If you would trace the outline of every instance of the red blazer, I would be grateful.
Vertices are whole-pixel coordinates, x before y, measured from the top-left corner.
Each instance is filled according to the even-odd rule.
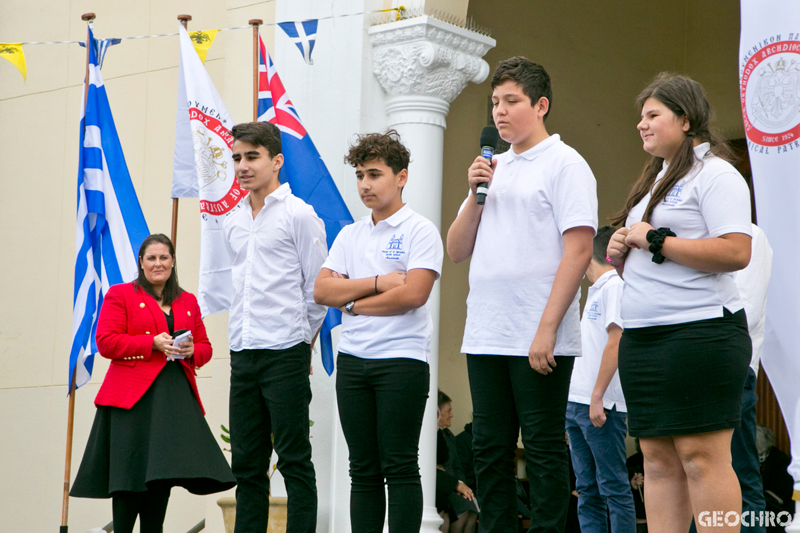
[[[97,324],[96,341],[100,355],[112,361],[94,404],[130,409],[145,394],[167,362],[165,354],[153,349],[153,337],[168,330],[166,318],[157,301],[140,288],[134,289],[134,283],[112,285],[105,296]],[[193,358],[176,361],[181,364],[199,404],[203,408],[197,388],[194,370],[211,360],[212,350],[195,296],[185,291],[171,303],[175,330],[188,329],[192,333],[194,345]]]

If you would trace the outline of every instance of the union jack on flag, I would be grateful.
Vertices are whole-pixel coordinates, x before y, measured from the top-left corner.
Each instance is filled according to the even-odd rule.
[[[307,133],[293,105],[290,101],[271,58],[265,49],[263,42],[259,37],[260,50],[259,61],[259,83],[258,122],[270,122],[278,126],[282,133],[286,133],[298,139],[305,137]]]
[[[325,225],[328,250],[341,229],[351,223],[353,219],[332,178],[288,96],[271,59],[259,37],[259,81],[258,122],[272,122],[280,129],[284,164],[280,172],[280,182],[289,184],[293,194],[312,206]],[[323,366],[329,375],[333,372],[333,357],[330,331],[341,322],[341,311],[330,307],[320,333],[320,342]]]

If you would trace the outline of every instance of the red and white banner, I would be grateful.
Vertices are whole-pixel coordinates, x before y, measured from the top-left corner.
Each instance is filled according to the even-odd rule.
[[[230,131],[234,123],[197,53],[186,30],[180,24],[180,55],[179,78],[172,198],[200,197],[201,235],[198,299],[203,316],[229,310],[233,290],[229,258],[226,249],[222,227],[224,217],[237,207],[246,193],[236,181],[232,156],[232,138]]]
[[[766,325],[761,361],[775,392],[790,434],[792,462],[788,470],[795,482],[794,489],[800,491],[800,282],[797,277],[800,254],[797,238],[800,227],[800,32],[800,10],[797,3],[784,0],[741,0],[741,29],[739,59],[741,104],[752,172],[759,226],[764,230],[773,246],[773,269],[768,293]]]

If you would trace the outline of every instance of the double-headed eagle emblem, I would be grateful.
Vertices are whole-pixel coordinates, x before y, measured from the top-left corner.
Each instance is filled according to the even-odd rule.
[[[767,63],[762,65],[758,74],[760,78],[756,86],[752,106],[754,121],[758,121],[770,128],[776,129],[783,128],[797,122],[797,116],[800,111],[800,64],[793,60],[789,63],[782,58],[774,63]]]
[[[193,131],[193,145],[195,153],[196,168],[200,184],[199,189],[203,189],[217,180],[226,181],[227,175],[227,161],[224,160],[224,150],[218,146],[213,144],[213,139],[203,127],[200,127]]]

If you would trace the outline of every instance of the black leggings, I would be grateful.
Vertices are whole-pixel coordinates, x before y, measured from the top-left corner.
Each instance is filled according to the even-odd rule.
[[[138,515],[140,519],[140,533],[162,533],[164,521],[170,496],[171,486],[161,486],[157,484],[150,484],[147,492],[134,492],[122,491],[114,493],[112,500],[114,533],[132,533]]]
[[[350,516],[353,533],[379,533],[383,531],[386,503],[384,492],[384,481],[388,486],[390,533],[418,533],[421,525],[423,502],[418,459],[419,436],[429,389],[429,368],[427,363],[407,358],[381,359],[363,359],[339,352],[336,388],[340,419],[349,450],[351,485]]]

